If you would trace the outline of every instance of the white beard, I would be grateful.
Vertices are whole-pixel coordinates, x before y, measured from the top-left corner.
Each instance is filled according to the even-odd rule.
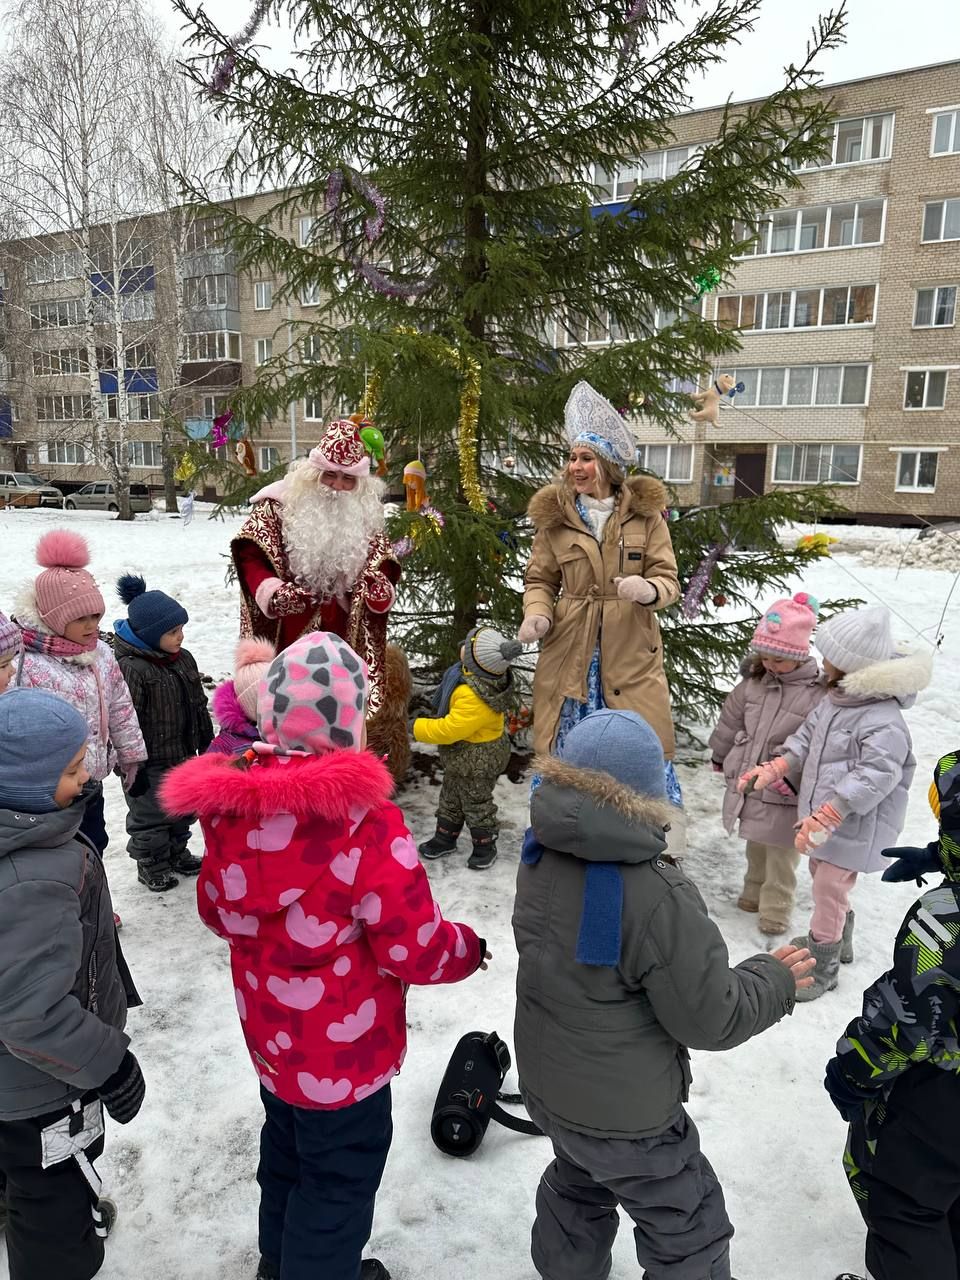
[[[287,490],[283,499],[282,534],[289,565],[296,582],[303,585],[319,598],[342,597],[352,590],[369,556],[371,539],[384,528],[384,513],[381,498],[383,484],[375,477],[360,477],[353,491],[336,491],[323,484],[315,468],[305,462],[299,464],[289,473]]]

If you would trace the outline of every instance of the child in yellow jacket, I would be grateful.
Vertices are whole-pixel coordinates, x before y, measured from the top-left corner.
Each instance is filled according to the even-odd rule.
[[[454,850],[465,820],[468,824],[474,845],[467,867],[476,870],[488,869],[497,858],[497,808],[493,796],[496,781],[508,764],[511,749],[505,730],[504,712],[513,696],[513,680],[510,664],[522,651],[522,645],[487,626],[472,628],[460,650],[460,660],[447,669],[434,700],[434,716],[417,718],[412,725],[413,736],[418,742],[438,744],[443,765],[443,782],[438,804],[436,833],[418,849],[424,859],[436,859]]]

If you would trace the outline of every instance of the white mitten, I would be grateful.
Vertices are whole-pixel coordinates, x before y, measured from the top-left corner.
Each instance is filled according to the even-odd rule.
[[[535,643],[546,635],[551,626],[551,620],[544,615],[534,614],[523,619],[517,634],[517,638],[520,643],[526,645]]]
[[[633,575],[626,577],[618,577],[614,579],[619,597],[642,605],[650,605],[656,601],[658,594],[656,587],[641,575]]]

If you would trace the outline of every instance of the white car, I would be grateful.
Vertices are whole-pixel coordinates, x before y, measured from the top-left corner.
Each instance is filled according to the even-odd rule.
[[[61,491],[36,474],[25,472],[0,472],[0,496],[3,500],[2,505],[9,508],[26,508],[37,507],[60,508],[64,506],[64,499]]]
[[[65,499],[63,504],[66,510],[104,510],[112,512],[119,512],[119,504],[113,483],[106,481],[99,481],[89,483]],[[152,501],[147,486],[142,484],[130,484],[130,504],[132,513],[144,513],[152,510]]]

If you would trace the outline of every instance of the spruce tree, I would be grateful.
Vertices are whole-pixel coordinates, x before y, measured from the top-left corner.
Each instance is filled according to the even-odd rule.
[[[679,16],[671,0],[336,0],[260,0],[240,38],[217,31],[203,11],[176,0],[192,27],[191,70],[240,138],[224,173],[235,189],[276,188],[269,211],[256,219],[221,205],[241,269],[273,277],[278,297],[320,296],[311,324],[301,326],[297,355],[281,352],[242,395],[239,406],[249,430],[282,415],[291,400],[314,396],[333,411],[375,403],[375,423],[385,436],[391,487],[399,490],[403,465],[419,455],[427,466],[429,496],[444,525],[404,512],[392,522],[396,537],[415,539],[393,625],[414,661],[439,667],[479,617],[515,628],[530,532],[522,517],[529,496],[562,462],[562,407],[575,381],[583,377],[630,415],[642,412],[672,430],[690,403],[668,388],[671,379],[702,376],[738,344],[736,334],[704,321],[691,302],[698,278],[725,279],[742,244],[734,224],[754,222],[799,184],[796,169],[820,152],[830,109],[812,89],[817,56],[843,36],[843,8],[821,19],[801,63],[787,67],[782,88],[764,100],[727,108],[717,136],[687,167],[667,179],[642,183],[622,207],[598,212],[599,178],[640,153],[671,145],[671,119],[690,105],[688,84],[752,27],[761,0],[718,0],[677,37],[661,44],[662,26]],[[291,23],[299,56],[297,68],[280,75],[263,63],[251,41],[257,22],[268,12]],[[669,634],[673,672],[698,671],[700,641],[676,618]],[[607,321],[615,332],[634,336],[600,347],[557,344],[557,332]],[[761,528],[789,508],[801,515],[815,499],[774,495],[752,504],[750,522]],[[785,573],[781,557],[756,558],[749,585]],[[656,307],[677,312],[676,321],[657,332],[652,317]],[[462,414],[463,392],[479,391],[478,412]],[[307,244],[297,235],[302,215],[316,218]]]

